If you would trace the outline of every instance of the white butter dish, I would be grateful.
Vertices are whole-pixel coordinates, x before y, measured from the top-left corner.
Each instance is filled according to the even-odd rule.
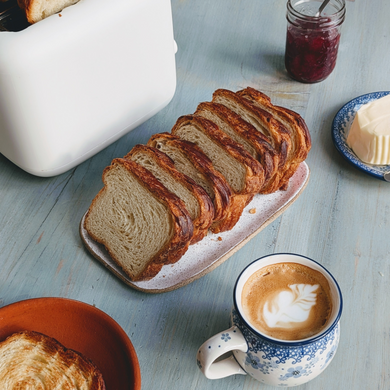
[[[0,153],[24,170],[38,176],[52,176],[60,174],[78,165],[151,117],[167,105],[172,98],[176,89],[175,45],[173,34],[171,7],[170,0],[81,0],[80,2],[21,31],[15,32],[0,31]]]

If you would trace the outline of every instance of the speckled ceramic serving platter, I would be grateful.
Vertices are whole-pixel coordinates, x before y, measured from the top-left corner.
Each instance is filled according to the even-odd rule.
[[[291,179],[287,190],[267,195],[256,195],[249,205],[245,208],[239,221],[231,231],[215,234],[210,233],[201,241],[191,246],[183,257],[174,264],[164,266],[158,275],[151,280],[135,282],[131,281],[121,269],[111,258],[103,246],[91,239],[83,226],[85,214],[80,222],[80,235],[86,247],[94,257],[104,265],[115,275],[128,285],[138,290],[151,293],[160,293],[173,290],[188,284],[212,271],[230,257],[269,224],[282,214],[300,195],[308,183],[310,172],[308,165],[303,161]]]
[[[349,131],[357,111],[359,110],[361,106],[375,100],[390,94],[390,91],[382,91],[380,92],[374,92],[360,96],[352,100],[343,106],[336,115],[333,121],[332,128],[332,138],[336,148],[347,161],[362,171],[376,178],[390,182],[390,165],[375,165],[367,164],[361,161],[347,144],[346,141]]]

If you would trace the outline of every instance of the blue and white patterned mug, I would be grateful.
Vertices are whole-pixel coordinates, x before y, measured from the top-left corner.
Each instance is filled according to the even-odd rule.
[[[234,304],[231,315],[231,328],[219,333],[208,340],[200,347],[197,353],[197,366],[208,379],[217,379],[236,374],[249,375],[264,384],[283,387],[288,387],[300,385],[313,379],[321,373],[330,363],[338,347],[340,330],[339,322],[342,310],[342,295],[339,287],[333,276],[320,264],[306,257],[299,255],[282,253],[268,256],[258,259],[245,268],[238,278],[234,290]],[[320,272],[325,277],[329,284],[332,303],[332,309],[326,325],[319,333],[305,339],[288,341],[274,338],[261,333],[252,326],[243,313],[241,301],[241,294],[246,281],[257,271],[264,267],[274,264],[291,262],[301,264]],[[222,355],[226,354],[232,352],[229,357],[223,359]]]

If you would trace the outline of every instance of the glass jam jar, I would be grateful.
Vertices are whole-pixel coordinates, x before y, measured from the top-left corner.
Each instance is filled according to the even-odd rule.
[[[320,16],[315,16],[324,0],[287,0],[287,22],[288,20],[285,59],[286,70],[292,78],[298,81],[306,83],[312,83],[319,82],[327,78],[334,69],[336,62],[340,38],[340,34],[341,26],[345,18],[346,7],[345,6],[345,0],[331,0],[322,12]]]

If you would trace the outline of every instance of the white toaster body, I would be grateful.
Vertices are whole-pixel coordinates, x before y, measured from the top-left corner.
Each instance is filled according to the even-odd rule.
[[[80,0],[80,2],[19,32],[0,32],[0,153],[24,170],[38,176],[52,176],[60,174],[81,163],[148,119],[168,104],[174,94],[176,86],[175,51],[170,0]]]

